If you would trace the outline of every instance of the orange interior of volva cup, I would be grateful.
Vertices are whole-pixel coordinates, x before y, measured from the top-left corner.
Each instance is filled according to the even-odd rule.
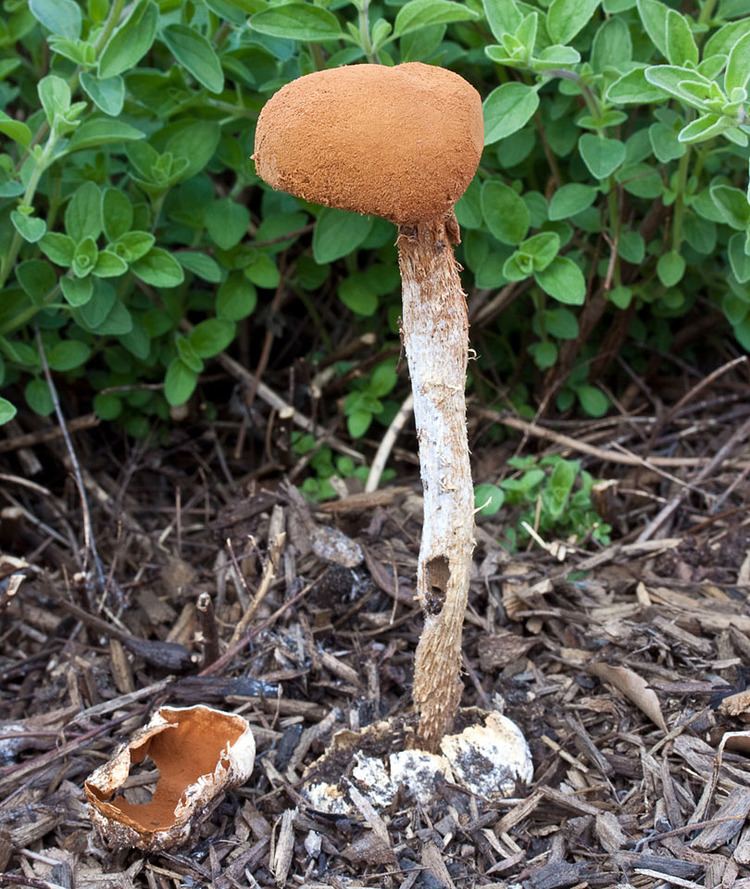
[[[212,774],[228,746],[234,744],[243,731],[231,722],[218,719],[216,714],[198,711],[186,712],[167,712],[162,713],[169,725],[137,747],[131,749],[131,761],[133,765],[143,762],[148,755],[159,769],[159,779],[152,800],[142,804],[132,803],[121,796],[107,803],[113,817],[139,825],[143,830],[154,831],[169,828],[175,823],[175,810],[186,788],[202,776]],[[105,803],[104,796],[94,788],[90,789]]]

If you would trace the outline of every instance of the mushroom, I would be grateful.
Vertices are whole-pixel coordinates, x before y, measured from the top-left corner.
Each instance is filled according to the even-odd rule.
[[[414,701],[420,719],[412,745],[434,753],[455,719],[462,689],[460,678],[462,625],[467,602],[473,550],[474,504],[466,425],[465,387],[468,352],[467,306],[452,248],[461,239],[453,205],[467,188],[477,168],[483,146],[482,104],[478,92],[455,72],[420,63],[406,63],[390,67],[366,63],[311,73],[283,86],[263,107],[257,125],[254,158],[258,174],[273,187],[325,206],[383,217],[398,225],[397,243],[403,295],[402,333],[412,384],[424,502],[424,520],[418,566],[417,594],[426,618],[415,660]]]

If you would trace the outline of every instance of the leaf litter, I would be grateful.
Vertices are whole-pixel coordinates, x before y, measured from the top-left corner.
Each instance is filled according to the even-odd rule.
[[[423,806],[399,797],[377,812],[355,787],[352,812],[329,815],[313,809],[301,792],[303,775],[341,729],[355,731],[409,709],[412,661],[421,621],[413,596],[421,504],[407,483],[369,496],[355,490],[326,505],[302,507],[283,485],[227,479],[232,439],[175,438],[169,449],[125,453],[121,470],[102,446],[100,429],[78,432],[100,555],[119,580],[124,600],[98,594],[81,559],[75,494],[65,483],[60,451],[52,448],[44,486],[13,484],[18,468],[10,446],[0,519],[0,884],[39,887],[234,887],[238,886],[415,887],[487,886],[491,889],[619,886],[750,887],[750,701],[748,697],[750,536],[741,452],[702,482],[652,539],[638,541],[645,508],[674,483],[648,467],[627,465],[606,492],[616,535],[612,547],[563,540],[565,559],[536,545],[508,557],[496,544],[507,518],[481,521],[465,633],[464,704],[500,709],[522,728],[532,748],[535,775],[509,798],[486,803],[450,781],[440,784],[435,800]],[[83,783],[161,708],[197,705],[239,714],[251,725],[258,752],[252,776],[207,808],[185,847],[145,854],[131,847],[111,852],[92,830]],[[680,439],[687,481],[711,457],[687,435]],[[142,800],[156,776],[135,770],[127,777],[125,792]],[[570,430],[580,442],[601,440],[595,421]],[[628,427],[607,433],[627,444]]]

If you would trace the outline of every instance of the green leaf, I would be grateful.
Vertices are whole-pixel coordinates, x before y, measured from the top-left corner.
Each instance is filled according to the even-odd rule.
[[[180,24],[171,24],[162,30],[161,38],[179,64],[183,66],[200,84],[213,93],[221,93],[224,87],[224,75],[219,58],[209,41],[200,33],[193,28]]]
[[[668,7],[657,0],[637,0],[637,7],[646,32],[653,43],[663,56],[667,58],[667,15]]]
[[[750,78],[750,33],[746,33],[734,44],[728,58],[724,79],[725,92],[730,95],[734,89],[739,88],[746,89]]]
[[[647,81],[668,94],[676,97],[689,106],[703,111],[707,106],[706,99],[702,97],[697,97],[690,84],[697,84],[707,96],[711,89],[711,81],[703,80],[698,72],[677,66],[665,65],[646,67],[645,74]]]
[[[179,358],[196,374],[201,373],[204,367],[204,363],[190,342],[186,337],[178,336],[176,340],[176,345]]]
[[[579,267],[571,260],[566,257],[557,256],[543,271],[536,272],[534,276],[536,281],[545,292],[560,302],[571,305],[581,305],[585,302],[586,288],[585,278]]]
[[[709,140],[714,138],[732,127],[732,122],[721,115],[709,113],[702,116],[693,121],[684,127],[677,136],[680,143],[686,143],[695,144]]]
[[[596,418],[602,417],[607,413],[610,403],[608,397],[597,387],[590,385],[583,385],[576,388],[576,393],[581,407],[587,415]]]
[[[18,233],[23,239],[29,243],[35,243],[42,239],[46,232],[46,222],[42,219],[24,214],[19,211],[15,210],[10,213],[11,222]]]
[[[235,334],[235,324],[227,319],[212,318],[201,322],[190,333],[189,338],[190,344],[201,358],[210,358],[225,350],[233,341]]]
[[[342,38],[343,34],[338,20],[335,15],[326,9],[307,3],[290,3],[268,8],[250,17],[250,28],[267,36],[310,42],[316,42]]]
[[[554,232],[543,232],[526,239],[518,249],[531,259],[533,270],[541,272],[548,267],[558,253],[560,246],[560,239],[558,234]]]
[[[575,339],[579,333],[579,327],[577,318],[569,309],[561,308],[550,309],[544,312],[543,321],[545,331],[558,339],[569,340]]]
[[[124,274],[128,269],[128,265],[126,261],[114,252],[105,249],[99,252],[96,263],[93,269],[93,274],[100,278],[117,277]]]
[[[394,360],[389,360],[381,363],[372,372],[367,389],[370,394],[376,398],[382,398],[392,392],[398,381],[398,377]]]
[[[698,64],[699,58],[699,51],[686,17],[674,9],[668,9],[666,19],[666,54],[670,64],[683,66],[687,63]]]
[[[704,59],[708,59],[714,56],[728,56],[732,48],[739,38],[750,32],[750,18],[743,18],[738,21],[727,23],[714,32],[707,40],[703,49],[703,55]]]
[[[347,427],[350,436],[355,439],[362,437],[367,431],[371,423],[373,415],[369,412],[360,410],[356,410],[347,415]]]
[[[29,0],[29,10],[36,19],[52,34],[74,39],[80,36],[82,24],[81,7],[73,0]]]
[[[164,394],[167,401],[171,406],[179,406],[188,401],[197,386],[198,375],[192,370],[179,358],[174,358],[168,367],[165,379]]]
[[[28,382],[24,390],[25,399],[32,411],[41,416],[49,416],[54,410],[54,404],[50,390],[45,380],[37,378]]]
[[[495,38],[500,41],[505,33],[514,34],[523,19],[523,15],[519,10],[514,0],[483,0],[485,15],[491,30]]]
[[[641,234],[637,231],[626,231],[622,232],[618,246],[619,255],[628,262],[637,265],[643,261],[645,254],[645,243]]]
[[[553,42],[559,44],[568,44],[586,25],[591,20],[601,0],[552,0],[547,11],[547,30]]]
[[[133,207],[127,196],[118,189],[109,187],[102,191],[102,217],[104,232],[109,241],[114,241],[131,229],[133,224]]]
[[[659,162],[664,164],[682,157],[687,149],[678,139],[677,134],[673,128],[661,122],[655,122],[648,128],[649,138],[653,151]]]
[[[378,296],[369,285],[363,273],[356,273],[341,282],[338,288],[338,295],[342,302],[354,313],[364,317],[369,317],[375,314],[378,307]]]
[[[47,356],[48,364],[52,370],[63,372],[72,370],[85,364],[91,353],[91,347],[78,340],[67,340],[58,343],[48,351]]]
[[[191,272],[201,278],[211,283],[217,283],[221,282],[222,276],[221,268],[213,258],[203,253],[196,251],[179,251],[174,255],[183,268]]]
[[[75,191],[66,208],[64,217],[66,232],[76,243],[90,236],[94,241],[100,236],[103,227],[101,211],[102,207],[102,197],[98,186],[94,182],[86,181]]]
[[[10,421],[16,416],[17,410],[15,406],[5,398],[0,397],[0,426]]]
[[[577,183],[571,183],[559,187],[553,195],[549,205],[549,219],[553,221],[567,219],[585,210],[592,205],[597,195],[597,189],[591,186]]]
[[[535,88],[516,81],[512,81],[501,85],[492,91],[484,101],[483,106],[485,129],[485,145],[492,144],[520,130],[531,118],[539,106],[539,96]]]
[[[99,59],[98,74],[100,78],[110,78],[132,69],[151,47],[155,38],[159,16],[158,6],[152,0],[142,0],[133,9],[127,20],[114,31],[106,43]]]
[[[474,486],[474,512],[483,516],[491,516],[496,514],[503,506],[505,499],[505,495],[502,489],[493,484],[485,483]]]
[[[260,251],[256,251],[252,259],[243,269],[245,277],[258,287],[269,289],[277,287],[280,281],[280,272],[274,260],[269,254]]]
[[[522,199],[513,189],[497,180],[489,180],[484,183],[481,192],[481,207],[488,228],[493,236],[503,243],[513,245],[520,243],[526,236],[530,223],[530,212]]]
[[[184,273],[178,261],[164,249],[159,247],[154,247],[146,255],[131,266],[131,270],[143,281],[148,284],[157,287],[169,288],[179,286],[184,280]]]
[[[57,283],[57,277],[51,265],[43,260],[31,259],[17,265],[15,270],[16,276],[24,291],[37,306],[43,304],[44,300]]]
[[[320,264],[328,263],[347,255],[355,250],[365,239],[369,233],[372,226],[372,217],[357,214],[331,208],[323,208],[317,219],[313,236],[313,255],[316,262]]]
[[[96,106],[106,114],[112,116],[118,116],[123,109],[125,93],[125,86],[122,77],[118,75],[102,79],[89,72],[85,71],[80,74],[80,82],[83,89]]]
[[[686,264],[684,259],[679,252],[673,250],[666,253],[660,257],[657,263],[657,274],[662,284],[666,287],[672,287],[679,283],[683,276],[685,271]]]
[[[86,237],[76,245],[72,268],[76,277],[83,278],[87,276],[92,272],[98,257],[98,249],[93,237]]]
[[[93,118],[85,121],[76,129],[67,147],[68,153],[114,143],[131,142],[145,139],[145,133],[121,121],[107,118]]]
[[[602,72],[608,69],[624,70],[629,64],[632,57],[633,47],[629,29],[624,19],[620,17],[614,17],[604,21],[597,31],[592,44],[591,57],[591,64],[595,71]]]
[[[32,138],[31,131],[27,124],[9,117],[5,112],[0,111],[0,133],[18,143],[24,148],[28,148]]]
[[[624,162],[626,155],[625,144],[619,140],[600,137],[590,133],[582,135],[579,140],[579,151],[584,162],[591,173],[597,179],[607,179]]]
[[[234,322],[242,319],[252,314],[256,308],[257,300],[257,294],[254,286],[239,272],[232,272],[220,287],[217,294],[216,313],[219,318]]]
[[[549,342],[541,342],[533,343],[527,348],[539,370],[547,370],[555,365],[558,359],[559,351],[556,343]]]
[[[68,304],[74,307],[82,306],[89,302],[93,295],[94,290],[92,278],[88,277],[82,279],[70,277],[66,275],[60,279],[60,283],[63,294]]]
[[[733,228],[744,231],[750,222],[750,206],[746,194],[739,189],[727,185],[719,184],[710,187],[710,195],[723,220]]]
[[[75,251],[75,242],[68,235],[52,232],[47,232],[39,243],[40,250],[55,264],[64,267],[68,267],[72,264]]]
[[[731,267],[735,277],[739,283],[745,283],[750,281],[750,258],[745,251],[745,233],[736,233],[730,238],[728,246],[728,254]]]
[[[247,233],[250,221],[250,214],[248,208],[228,198],[212,202],[206,210],[204,220],[209,234],[213,241],[223,250],[228,250],[237,245]]]
[[[395,20],[393,35],[397,38],[421,28],[454,22],[472,20],[479,18],[477,14],[462,3],[454,2],[450,0],[409,0],[399,11]]]
[[[123,260],[128,263],[132,263],[138,261],[148,253],[155,244],[155,237],[149,232],[134,230],[126,232],[110,245],[109,249],[115,253]]]
[[[664,101],[664,96],[662,91],[647,81],[645,67],[636,67],[611,84],[606,92],[606,101],[617,104],[643,104]]]
[[[54,124],[56,116],[65,115],[70,108],[71,100],[71,92],[67,81],[56,75],[50,74],[40,80],[37,86],[37,91],[44,110],[47,121],[50,126]]]
[[[93,409],[97,416],[103,420],[108,421],[114,420],[121,415],[123,407],[122,401],[117,395],[108,393],[98,393],[93,400]]]
[[[607,295],[609,300],[619,309],[624,310],[628,308],[632,300],[633,293],[630,288],[624,286],[620,286],[612,289]]]

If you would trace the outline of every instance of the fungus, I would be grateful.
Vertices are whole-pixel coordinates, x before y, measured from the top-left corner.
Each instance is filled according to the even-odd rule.
[[[476,90],[455,72],[420,63],[405,63],[393,67],[365,64],[320,71],[302,77],[282,87],[261,110],[256,131],[254,160],[258,174],[270,185],[324,206],[384,217],[399,226],[397,242],[403,297],[401,330],[411,378],[424,498],[424,522],[418,563],[417,594],[424,613],[424,626],[415,657],[414,701],[419,723],[408,745],[435,754],[456,716],[462,689],[460,678],[462,625],[468,596],[473,551],[474,505],[466,425],[465,385],[468,354],[468,313],[452,245],[459,243],[459,230],[453,207],[476,173],[483,146],[482,102]]]
[[[227,788],[246,782],[254,766],[255,746],[251,729],[244,717],[203,706],[184,708],[162,707],[147,725],[135,732],[130,741],[120,747],[113,758],[92,773],[84,784],[92,820],[106,844],[113,849],[136,847],[146,851],[161,851],[183,843],[211,810],[210,804]],[[159,777],[152,797],[148,802],[134,803],[121,794],[133,766],[144,762],[149,757],[158,769]]]

